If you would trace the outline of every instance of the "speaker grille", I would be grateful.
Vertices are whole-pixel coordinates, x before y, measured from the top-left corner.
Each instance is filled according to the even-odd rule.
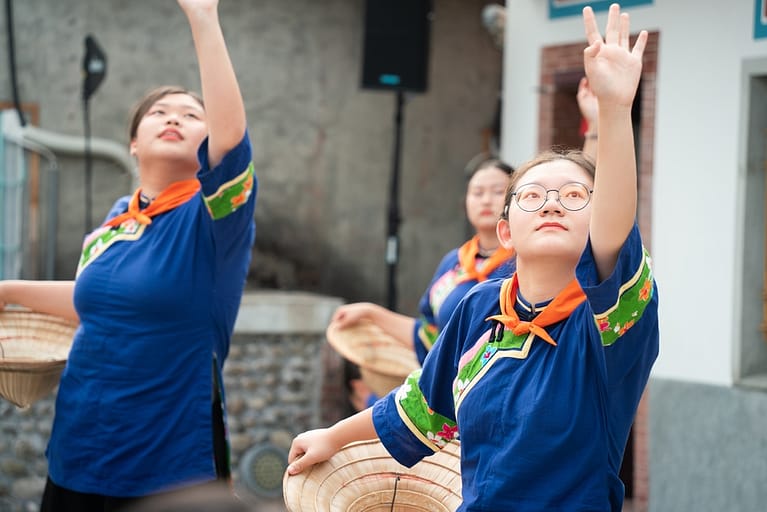
[[[432,12],[432,0],[367,0],[365,10],[365,29],[363,47],[362,87],[373,89],[390,89],[423,92],[427,89],[430,31]]]

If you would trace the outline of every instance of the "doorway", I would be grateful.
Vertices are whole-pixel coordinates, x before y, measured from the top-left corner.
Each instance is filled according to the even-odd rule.
[[[583,42],[546,47],[542,49],[540,82],[538,150],[554,147],[581,148],[583,144],[581,118],[576,99],[578,83],[583,74]],[[651,251],[651,204],[655,122],[655,98],[659,32],[650,32],[644,54],[642,76],[632,112],[636,141],[638,184],[638,224],[647,248]],[[648,410],[646,392],[641,401],[628,440],[620,475],[625,487],[627,500],[633,501],[637,510],[647,509],[649,491],[648,432]]]

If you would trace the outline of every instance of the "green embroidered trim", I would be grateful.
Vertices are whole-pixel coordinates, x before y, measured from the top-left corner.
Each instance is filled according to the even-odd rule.
[[[405,382],[398,390],[395,398],[399,414],[404,423],[414,435],[433,450],[440,449],[457,437],[457,428],[456,423],[430,409],[421,391],[418,383],[421,373],[421,369],[417,369],[409,375]]]
[[[212,195],[203,197],[204,201],[211,216],[214,220],[218,220],[227,216],[235,211],[241,206],[246,203],[253,189],[254,181],[254,167],[251,161],[245,171],[231,180],[221,185],[217,191]]]
[[[83,245],[83,248],[76,272],[76,277],[92,262],[108,248],[113,244],[119,241],[129,241],[139,239],[142,235],[146,226],[138,223],[135,219],[128,219],[114,229],[109,227],[100,227],[88,236]]]
[[[516,336],[511,330],[504,330],[500,340],[492,342],[489,340],[493,337],[492,330],[499,327],[493,322],[493,327],[481,336],[477,344],[481,344],[470,361],[460,367],[453,385],[453,393],[456,412],[467,393],[482,377],[498,359],[506,357],[518,359],[526,359],[535,336],[531,332]],[[482,339],[486,340],[483,344]]]
[[[433,284],[429,292],[429,304],[435,317],[439,314],[439,312],[447,297],[455,290],[459,283],[467,273],[458,265],[445,273]]]
[[[626,283],[620,289],[617,303],[604,312],[594,315],[595,321],[601,335],[603,346],[610,346],[631,328],[642,315],[653,296],[654,291],[653,284],[652,261],[647,250],[643,248],[643,257],[641,265],[635,275]]]
[[[417,332],[418,338],[428,352],[429,351],[438,337],[439,333],[437,326],[428,322],[425,317],[421,317],[421,324]]]

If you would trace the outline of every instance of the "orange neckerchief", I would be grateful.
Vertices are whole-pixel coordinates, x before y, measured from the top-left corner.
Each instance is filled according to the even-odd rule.
[[[488,317],[486,320],[497,320],[512,331],[516,336],[531,332],[554,346],[558,345],[544,328],[568,317],[586,298],[578,282],[574,279],[544,308],[542,312],[531,321],[520,321],[514,307],[518,286],[518,278],[516,273],[510,278],[505,280],[502,286],[500,294],[500,304],[501,314]]]
[[[166,188],[144,209],[140,209],[140,188],[135,191],[129,203],[128,211],[113,218],[104,223],[104,226],[116,227],[126,220],[133,218],[139,223],[143,225],[151,224],[151,217],[170,210],[186,202],[200,190],[200,182],[196,179],[189,179],[172,183]]]
[[[475,279],[479,282],[485,281],[488,277],[490,273],[514,255],[514,249],[506,249],[500,246],[494,251],[492,255],[485,260],[482,268],[478,270],[476,264],[476,259],[479,252],[479,237],[475,236],[460,247],[458,251],[458,256],[460,267],[464,270],[465,274],[460,281],[463,282]]]

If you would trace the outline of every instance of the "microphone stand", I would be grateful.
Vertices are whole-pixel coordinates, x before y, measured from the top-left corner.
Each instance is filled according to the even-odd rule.
[[[85,144],[84,151],[85,166],[84,177],[85,196],[84,215],[85,234],[91,233],[92,228],[92,160],[91,143],[89,99],[104,79],[106,72],[106,58],[103,52],[92,36],[88,35],[85,39],[85,54],[82,65],[83,77],[83,89],[82,93],[83,111],[84,135]]]
[[[402,126],[404,99],[404,94],[403,90],[396,90],[396,108],[394,121],[394,141],[388,209],[387,242],[386,246],[387,280],[387,307],[392,311],[396,311],[397,300],[396,273],[399,256],[399,240],[398,229],[401,221],[399,205],[400,171]]]

